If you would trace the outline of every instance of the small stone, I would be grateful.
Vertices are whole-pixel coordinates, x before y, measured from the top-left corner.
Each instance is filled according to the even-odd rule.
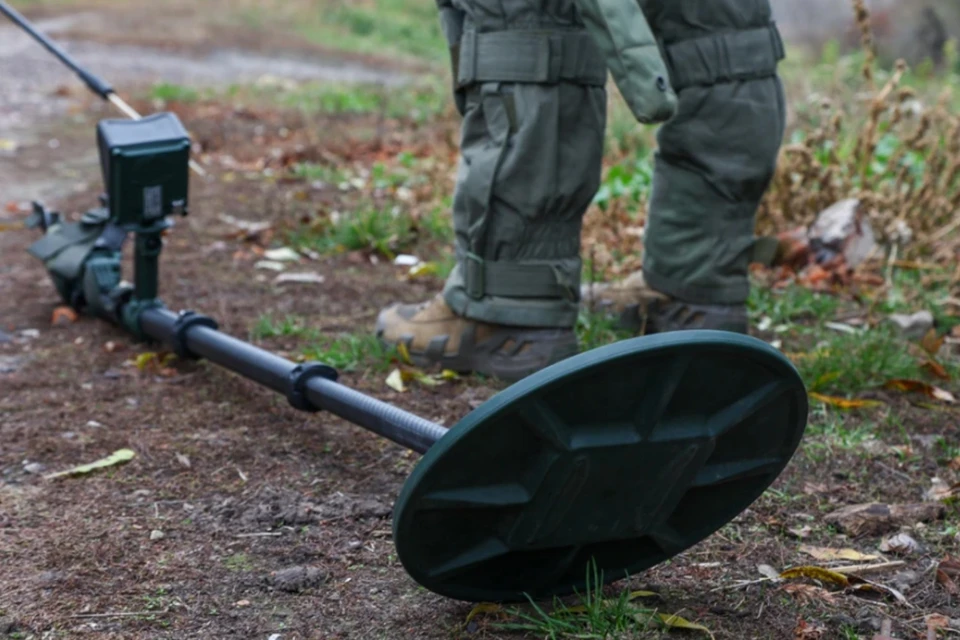
[[[9,356],[0,356],[0,374],[13,373],[19,369],[22,363],[20,358]]]
[[[923,578],[921,574],[915,571],[906,570],[897,574],[891,579],[891,586],[901,592],[905,592],[920,582]]]
[[[150,532],[150,541],[157,541],[161,540],[165,538],[164,532],[160,530],[155,529]]]
[[[235,603],[235,606],[240,607],[247,607],[251,605],[251,602],[248,600],[240,600]]]
[[[35,462],[24,464],[24,469],[27,473],[36,474],[40,474],[46,469],[45,465]]]
[[[35,329],[26,329],[21,331],[20,330],[20,335],[25,338],[32,339],[39,338],[40,334],[39,330]]]
[[[820,213],[808,233],[810,245],[817,262],[823,263],[843,254],[846,264],[852,268],[857,266],[870,256],[877,246],[873,230],[857,199],[848,199],[837,202]]]
[[[921,339],[928,331],[934,327],[934,318],[931,312],[927,311],[920,311],[913,314],[893,314],[888,317],[888,321],[895,325],[906,339]]]
[[[86,427],[91,428],[102,428],[104,425],[94,420],[91,420],[86,423]]]
[[[904,533],[900,533],[883,541],[880,546],[880,550],[885,553],[891,553],[899,555],[908,555],[920,550],[920,544],[912,537],[908,534]]]
[[[326,576],[323,571],[315,567],[294,566],[276,572],[272,577],[272,583],[279,590],[292,593],[300,592],[306,589],[320,585],[326,580]]]
[[[75,432],[71,431],[66,431],[68,432],[64,432],[60,435],[65,439],[70,440],[76,439],[77,435]]]

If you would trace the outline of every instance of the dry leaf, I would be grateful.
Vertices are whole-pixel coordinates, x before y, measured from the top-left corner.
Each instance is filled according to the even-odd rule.
[[[882,535],[905,525],[911,526],[917,523],[936,520],[945,516],[945,506],[939,503],[927,503],[896,505],[890,505],[879,503],[869,503],[844,507],[825,516],[824,523],[837,525],[844,532],[854,537],[869,535]]]
[[[923,338],[920,343],[921,346],[929,355],[934,356],[938,353],[945,340],[945,336],[938,336],[936,328],[930,328]]]
[[[812,535],[813,531],[812,527],[808,525],[804,525],[803,527],[795,528],[788,529],[788,533],[795,537],[799,539],[804,539],[808,538]]]
[[[491,603],[480,603],[473,608],[468,614],[465,620],[467,624],[474,618],[482,614],[498,614],[503,613],[503,608],[499,605]]]
[[[766,564],[762,564],[757,566],[758,572],[765,577],[771,580],[776,582],[780,582],[781,580],[779,572],[771,566]]]
[[[950,461],[948,465],[949,468],[955,471],[960,471],[960,456],[959,456]]]
[[[933,613],[935,614],[930,614],[925,617],[925,623],[927,628],[935,631],[941,629],[946,629],[950,627],[950,618],[941,614]]]
[[[921,369],[929,374],[942,380],[949,381],[951,376],[941,364],[931,359],[921,365]]]
[[[944,560],[939,563],[936,573],[936,582],[942,586],[950,594],[954,596],[960,595],[960,587],[958,587],[958,581],[960,581],[960,560],[947,556]]]
[[[825,637],[827,630],[825,626],[808,623],[800,618],[794,632],[794,636],[795,640],[819,640]]]
[[[386,380],[387,386],[400,393],[404,393],[406,390],[403,379],[403,375],[400,369],[394,369],[389,375]]]
[[[831,605],[836,605],[837,601],[836,596],[827,590],[817,586],[799,583],[792,583],[783,586],[782,589],[802,603],[809,604],[816,602],[824,602]]]
[[[673,629],[679,629],[696,631],[700,631],[707,634],[711,639],[715,639],[712,633],[707,627],[689,621],[676,615],[656,613],[656,617],[667,627]]]
[[[56,479],[69,476],[82,475],[88,474],[94,471],[127,462],[131,460],[135,457],[135,452],[129,449],[121,449],[109,456],[92,463],[78,466],[65,471],[47,475],[45,479]]]
[[[901,379],[895,379],[887,382],[883,388],[910,393],[921,393],[931,398],[952,404],[956,402],[955,397],[949,392],[929,384],[920,381]]]
[[[960,495],[960,482],[951,486],[941,479],[936,477],[931,480],[932,487],[925,493],[925,499],[933,501],[949,500]]]
[[[920,546],[916,540],[906,533],[900,533],[883,541],[880,546],[880,550],[886,553],[892,553],[902,555],[912,553],[919,550]]]
[[[51,321],[51,325],[70,324],[76,322],[78,319],[78,314],[71,308],[67,306],[60,306],[55,309],[52,314]]]
[[[853,549],[843,548],[836,548],[818,547],[806,545],[801,545],[799,551],[813,557],[818,560],[825,562],[836,561],[870,561],[879,559],[879,556],[866,554],[857,551]]]
[[[818,393],[809,393],[809,397],[825,404],[842,409],[856,409],[880,406],[884,403],[874,400],[852,399],[847,399],[823,395]]]
[[[399,342],[396,348],[401,361],[406,364],[411,365],[413,364],[411,358],[409,354],[409,350],[404,342]]]
[[[818,389],[831,382],[838,379],[842,374],[838,371],[833,372],[828,372],[823,374],[811,385],[810,389],[814,390]]]
[[[802,566],[783,571],[779,576],[784,579],[790,579],[804,577],[822,582],[826,582],[838,585],[844,587],[848,586],[849,580],[845,575],[828,570],[821,567],[811,566]]]

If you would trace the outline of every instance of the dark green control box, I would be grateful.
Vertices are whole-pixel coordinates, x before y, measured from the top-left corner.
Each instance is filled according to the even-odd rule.
[[[105,190],[109,197],[108,206],[111,220],[117,225],[130,229],[155,225],[168,215],[187,215],[188,205],[189,163],[191,147],[189,135],[176,115],[171,113],[159,113],[139,120],[104,120],[98,124],[98,143]]]

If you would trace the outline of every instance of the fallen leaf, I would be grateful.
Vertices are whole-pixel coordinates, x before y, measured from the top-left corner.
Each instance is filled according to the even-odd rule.
[[[941,364],[933,360],[928,360],[921,365],[921,369],[929,374],[942,380],[949,381],[951,376]]]
[[[781,582],[780,573],[776,569],[769,565],[765,564],[757,565],[758,572],[765,577],[776,582]]]
[[[856,409],[883,406],[882,402],[874,400],[852,399],[847,399],[822,395],[818,393],[809,393],[809,397],[825,404],[842,409]]]
[[[802,603],[807,604],[813,603],[818,601],[833,605],[837,604],[836,596],[822,587],[799,583],[791,583],[783,586],[782,590],[797,599]]]
[[[671,629],[679,629],[705,632],[712,640],[714,636],[710,630],[706,627],[689,621],[676,615],[656,613],[656,616],[665,626]]]
[[[879,559],[880,557],[876,555],[865,554],[849,548],[837,548],[819,547],[807,545],[801,545],[799,551],[813,557],[818,560],[826,562],[833,561],[870,561]]]
[[[944,560],[939,563],[936,573],[936,582],[942,586],[948,593],[954,596],[960,595],[960,587],[958,587],[958,581],[960,581],[960,560],[947,556]]]
[[[401,361],[406,364],[411,365],[413,364],[411,358],[409,354],[409,350],[404,342],[399,342],[396,348]]]
[[[934,328],[929,329],[920,342],[921,347],[931,356],[935,356],[943,345],[946,336],[938,336],[937,330]]]
[[[885,553],[892,553],[900,555],[905,555],[919,550],[920,546],[916,540],[906,533],[900,533],[882,541],[880,546],[880,550]]]
[[[949,465],[948,463],[949,468],[955,471],[960,471],[960,456],[957,457],[950,461]]]
[[[264,252],[264,258],[269,261],[282,262],[298,262],[301,258],[300,254],[296,251],[288,247],[279,248],[268,250]]]
[[[819,640],[825,637],[827,630],[824,626],[816,624],[811,624],[801,619],[800,619],[794,631],[794,640]]]
[[[957,494],[958,488],[960,488],[960,484],[952,486],[952,487],[940,478],[934,477],[931,481],[931,488],[925,494],[925,499],[932,501],[946,500],[953,497]]]
[[[935,614],[929,614],[924,618],[927,629],[931,629],[935,631],[942,629],[946,629],[950,627],[950,618],[941,614],[933,613]]]
[[[304,284],[321,284],[325,282],[325,277],[319,274],[311,272],[307,272],[303,273],[285,273],[281,274],[274,279],[275,284],[293,283]]]
[[[884,386],[885,389],[900,391],[908,393],[921,393],[931,398],[952,404],[956,402],[955,397],[949,392],[929,384],[920,381],[901,379],[895,379],[887,382]]]
[[[862,579],[858,584],[853,584],[849,590],[855,593],[871,593],[883,596],[891,596],[895,599],[903,604],[909,604],[905,597],[897,590],[878,583],[870,582]]]
[[[129,449],[122,449],[117,451],[110,456],[88,464],[78,466],[65,471],[47,475],[45,479],[55,479],[63,477],[89,474],[94,471],[124,463],[132,460],[135,456],[135,452]]]
[[[404,393],[406,390],[403,379],[403,375],[400,369],[394,369],[389,375],[386,380],[387,386],[400,393]]]
[[[849,585],[849,580],[845,575],[828,570],[821,567],[811,566],[801,566],[781,572],[780,577],[783,579],[791,579],[804,577],[823,582],[827,582],[845,587]]]
[[[254,268],[258,270],[269,270],[277,272],[282,272],[287,268],[283,263],[276,261],[266,260],[262,260],[254,263]]]
[[[828,372],[823,374],[816,379],[811,386],[811,390],[816,390],[831,382],[840,378],[842,373],[838,371]]]
[[[788,533],[795,537],[799,539],[804,539],[808,538],[812,535],[813,531],[812,527],[808,525],[804,525],[803,527],[797,527],[788,529]]]
[[[60,306],[55,309],[52,314],[51,321],[52,325],[68,324],[75,323],[78,319],[78,314],[71,308],[67,306]]]
[[[464,622],[468,623],[476,617],[483,614],[496,614],[503,613],[503,608],[499,605],[492,603],[479,603],[468,614]]]
[[[418,278],[437,275],[439,271],[439,266],[433,262],[422,262],[411,267],[408,273],[408,277],[413,278]]]

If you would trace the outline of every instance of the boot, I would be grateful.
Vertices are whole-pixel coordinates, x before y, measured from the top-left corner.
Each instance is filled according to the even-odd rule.
[[[585,284],[582,289],[582,304],[588,309],[616,317],[621,328],[646,335],[681,330],[718,330],[745,334],[749,333],[749,322],[745,305],[709,305],[685,303],[656,291],[646,284],[642,271],[637,271],[621,282],[613,284]]]
[[[478,373],[498,378],[507,382],[514,382],[577,353],[578,345],[574,329],[517,327],[484,323],[458,316],[450,309],[441,294],[429,301],[418,305],[395,305],[383,310],[377,319],[376,330],[381,343],[388,347],[404,344],[414,365],[426,368],[437,366],[463,373]]]

